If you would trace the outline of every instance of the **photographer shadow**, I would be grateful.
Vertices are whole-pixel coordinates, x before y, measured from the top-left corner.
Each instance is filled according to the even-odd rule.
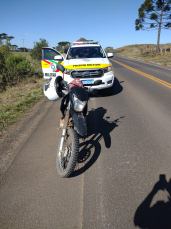
[[[123,117],[121,117],[117,119],[112,122],[108,121],[109,117],[104,118],[104,116],[107,112],[107,110],[102,107],[100,107],[96,109],[92,109],[89,113],[87,117],[87,121],[88,131],[86,140],[81,142],[79,146],[80,150],[79,151],[79,155],[78,162],[76,166],[75,170],[71,176],[72,177],[78,176],[79,175],[83,173],[93,165],[98,158],[101,152],[101,146],[100,141],[104,139],[105,147],[110,149],[111,145],[111,139],[110,134],[117,126],[118,128],[118,124]]]
[[[139,226],[140,228],[153,229],[171,229],[171,178],[169,182],[168,183],[165,177],[165,175],[160,175],[160,179],[154,186],[152,190],[146,198],[137,209],[134,218],[134,222],[135,226]],[[154,197],[158,192],[159,190],[163,190],[162,191],[166,190],[169,195],[168,197],[168,201],[167,202],[161,201],[157,201],[151,208],[150,206]]]

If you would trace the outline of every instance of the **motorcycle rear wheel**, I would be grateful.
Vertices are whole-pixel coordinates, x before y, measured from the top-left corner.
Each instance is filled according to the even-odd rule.
[[[56,160],[57,171],[60,176],[64,178],[66,178],[70,176],[74,170],[75,167],[78,159],[79,149],[79,139],[77,133],[73,128],[69,128],[66,133],[65,138],[63,145],[63,150],[60,155],[59,149],[58,147],[57,156],[57,162]]]

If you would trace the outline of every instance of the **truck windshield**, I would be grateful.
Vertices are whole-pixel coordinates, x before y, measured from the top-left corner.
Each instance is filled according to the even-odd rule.
[[[72,59],[89,58],[106,58],[106,56],[103,50],[100,46],[94,46],[89,47],[74,47],[70,48],[70,50],[69,51],[66,59]]]

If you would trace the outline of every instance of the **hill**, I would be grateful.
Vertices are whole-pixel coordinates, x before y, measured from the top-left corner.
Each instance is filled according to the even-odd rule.
[[[157,53],[156,50],[156,45],[152,44],[137,44],[125,46],[112,50],[116,53],[116,55],[129,58],[134,58],[142,60],[148,62],[153,62],[162,65],[171,67],[171,43],[167,43],[169,44],[164,44],[160,45],[160,53]]]

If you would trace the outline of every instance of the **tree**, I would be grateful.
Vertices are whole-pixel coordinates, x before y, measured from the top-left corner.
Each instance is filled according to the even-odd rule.
[[[94,41],[92,40],[86,40],[85,38],[82,37],[76,41]]]
[[[56,49],[59,51],[65,51],[63,50],[67,48],[68,49],[70,45],[70,42],[66,41],[61,41],[63,42],[59,42],[58,45],[57,47],[56,45]]]
[[[108,49],[113,49],[113,47],[109,46],[105,48],[105,50]]]
[[[3,56],[5,59],[11,54],[11,46],[12,48],[10,41],[11,39],[6,35],[8,34],[3,33],[5,34],[0,34],[0,52]],[[3,41],[4,40],[6,41]]]
[[[23,47],[21,47],[17,49],[21,52],[28,52],[27,48]]]
[[[1,35],[0,33],[0,40],[2,40],[6,39],[7,34],[6,33],[2,33]]]
[[[12,49],[12,50],[17,51],[18,47],[17,45],[11,45]]]
[[[159,51],[160,36],[161,30],[162,29],[171,29],[171,0],[145,0],[144,2],[138,10],[139,12],[138,14],[139,18],[135,20],[135,29],[138,30],[142,29],[143,30],[149,30],[147,31],[158,29],[157,47],[157,51]]]
[[[7,36],[9,40],[14,39],[14,37],[12,36]]]
[[[7,78],[7,71],[6,62],[9,57],[11,54],[11,47],[12,47],[10,42],[11,38],[7,36],[7,34],[6,33],[2,33],[1,35],[0,33],[0,74],[2,77],[0,88],[2,87],[4,90],[7,84],[8,79]]]
[[[38,42],[34,42],[34,47],[31,51],[30,54],[33,59],[41,60],[42,58],[42,47],[48,47],[48,42],[44,39],[40,38],[40,41]]]
[[[88,41],[86,39],[81,37],[81,38],[76,41]]]

